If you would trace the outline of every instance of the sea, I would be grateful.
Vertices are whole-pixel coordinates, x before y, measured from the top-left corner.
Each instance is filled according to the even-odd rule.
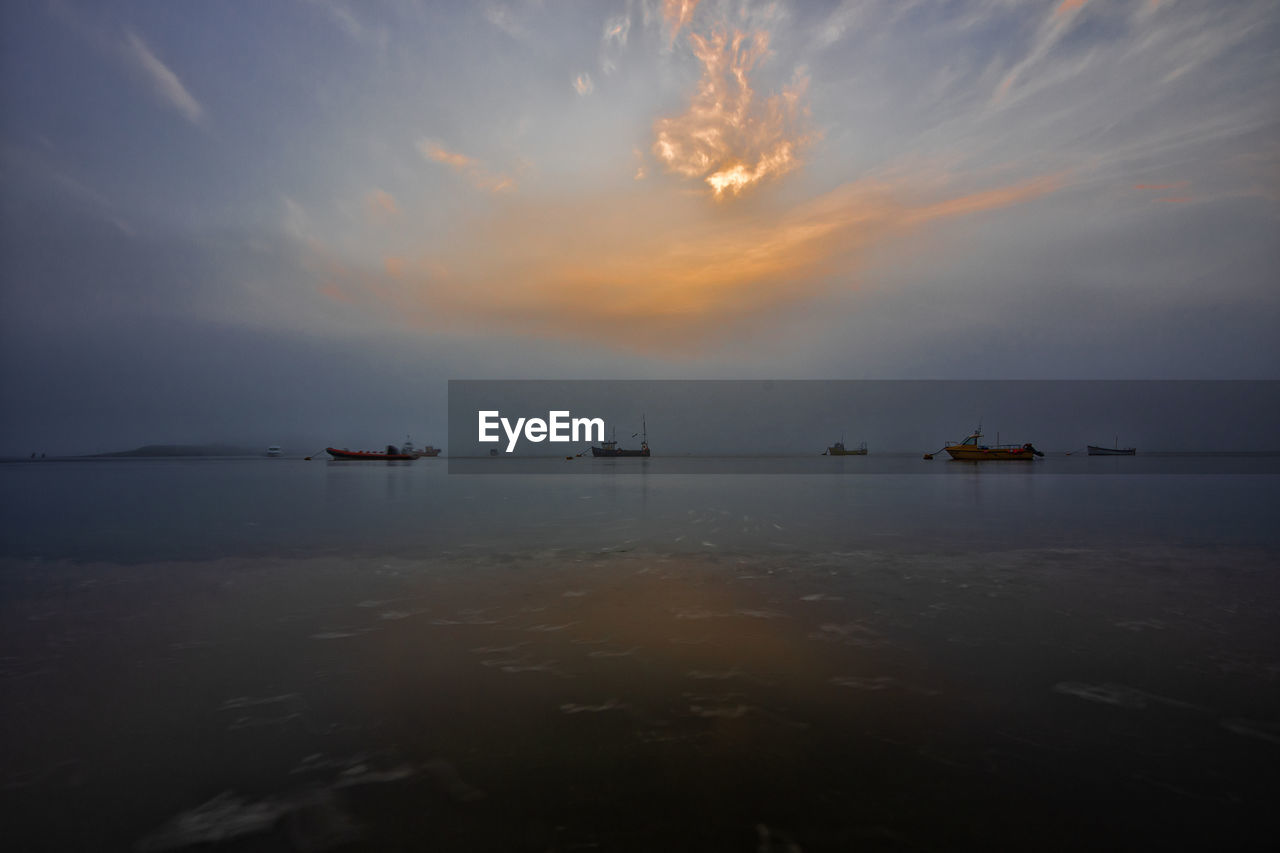
[[[975,463],[878,455],[804,460],[554,458],[453,470],[446,459],[342,463],[325,458],[81,459],[0,463],[0,837],[9,851],[806,851],[1271,849],[1280,831],[1280,457],[1050,456],[1035,462]]]

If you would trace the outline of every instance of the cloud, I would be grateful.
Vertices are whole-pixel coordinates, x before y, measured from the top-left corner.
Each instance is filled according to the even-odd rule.
[[[648,137],[613,135],[606,168],[567,182],[545,170],[475,210],[479,218],[450,220],[447,237],[396,235],[329,273],[326,286],[369,326],[474,332],[480,340],[510,334],[557,342],[568,351],[586,341],[618,350],[677,358],[727,345],[750,345],[771,329],[796,331],[783,316],[815,315],[841,304],[850,327],[877,322],[870,300],[844,295],[873,280],[891,300],[943,294],[959,303],[979,285],[948,277],[953,269],[973,267],[984,294],[1024,300],[1031,291],[1052,293],[1055,284],[1010,267],[1010,258],[1043,257],[1081,230],[1110,228],[1103,213],[1079,214],[1081,199],[1119,191],[1147,193],[1123,214],[1158,229],[1187,220],[1206,199],[1276,187],[1276,157],[1246,156],[1266,142],[1275,120],[1261,111],[1256,82],[1273,63],[1262,35],[1184,79],[1176,88],[1159,84],[1208,26],[1197,11],[1169,3],[1147,21],[1126,7],[1057,2],[1029,14],[1001,0],[990,0],[937,20],[889,3],[874,5],[843,36],[851,49],[828,54],[814,65],[832,83],[812,97],[832,146],[815,146],[804,77],[773,59],[800,47],[810,51],[828,13],[803,22],[798,32],[742,12],[740,4],[704,5],[681,28],[677,47],[695,80],[683,100],[647,115]],[[425,139],[422,156],[488,187],[488,163]],[[1234,12],[1215,32],[1215,48],[1262,14],[1254,6]],[[963,234],[992,244],[969,253],[942,233],[942,224],[972,223]],[[1021,31],[1011,58],[992,61],[988,39]],[[751,192],[777,176],[793,177],[803,162],[807,173],[783,192]],[[990,100],[1000,81],[1008,79],[1005,109],[994,123]],[[677,80],[671,57],[654,57],[659,83]],[[974,333],[986,320],[952,313],[946,322]],[[900,333],[905,346],[929,347],[927,334]],[[600,32],[592,23],[582,36],[589,51]],[[885,273],[888,259],[909,259],[900,272]],[[849,5],[835,24],[864,8]],[[644,70],[638,52],[628,73]],[[1002,210],[998,229],[985,222]],[[839,90],[834,82],[865,81]]]
[[[1062,0],[1042,23],[1033,39],[1031,47],[1027,54],[1003,76],[991,99],[991,106],[997,106],[1004,102],[1013,88],[1028,70],[1042,61],[1069,30],[1072,24],[1089,0]]]
[[[1006,185],[959,193],[905,179],[860,179],[779,213],[758,212],[708,216],[705,206],[686,193],[639,184],[623,198],[607,196],[522,199],[513,196],[485,220],[470,222],[431,258],[408,264],[398,254],[382,259],[381,269],[329,263],[324,288],[332,299],[385,312],[386,320],[433,328],[443,324],[482,331],[502,330],[541,337],[591,340],[617,348],[650,353],[685,354],[768,325],[778,309],[799,304],[829,287],[837,274],[856,286],[857,257],[866,248],[936,221],[964,217],[1028,202],[1061,188],[1064,177],[1048,175]]]
[[[909,225],[921,224],[932,220],[971,215],[1020,204],[1055,192],[1063,186],[1066,180],[1063,174],[1050,174],[995,188],[976,191],[942,200],[919,205],[915,208],[904,212],[903,223]]]
[[[285,211],[280,223],[280,227],[283,232],[297,242],[315,251],[321,251],[326,242],[318,235],[316,227],[309,213],[303,205],[285,195],[282,199]]]
[[[699,0],[663,0],[661,13],[668,32],[668,46],[672,45],[681,30],[692,21],[694,12],[699,4]]]
[[[589,73],[584,72],[576,77],[573,85],[576,92],[581,96],[585,96],[594,92],[594,85]]]
[[[428,160],[446,165],[468,178],[475,187],[490,192],[500,192],[515,188],[515,181],[508,176],[489,172],[477,161],[466,155],[448,150],[438,141],[430,139],[422,139],[416,144],[421,155]]]
[[[1052,13],[1052,17],[1063,18],[1075,15],[1089,0],[1061,0]]]
[[[516,17],[514,12],[509,6],[501,5],[491,5],[485,9],[485,17],[493,25],[513,38],[524,39],[528,37],[528,33],[524,26]]]
[[[609,18],[604,25],[601,46],[601,67],[605,74],[612,73],[617,67],[618,60],[627,43],[631,22],[629,17],[625,15]]]
[[[815,41],[817,48],[826,48],[839,41],[844,37],[846,32],[867,12],[867,4],[858,0],[843,0],[839,7],[829,14],[819,28]]]
[[[324,10],[336,26],[357,42],[372,44],[380,50],[385,50],[390,39],[389,30],[383,26],[368,26],[345,4],[336,0],[307,0],[312,4]]]
[[[399,212],[399,208],[395,198],[389,193],[379,188],[375,188],[366,194],[365,201],[366,212],[371,220],[377,223],[384,223],[395,217]]]
[[[701,178],[717,198],[735,194],[768,177],[778,177],[799,166],[799,151],[811,140],[805,130],[807,111],[802,102],[808,80],[801,73],[779,93],[758,101],[749,81],[754,67],[769,51],[768,33],[718,30],[706,37],[690,32],[688,39],[703,71],[697,90],[685,114],[657,120],[652,152],[668,171],[690,178]]]
[[[1243,44],[1251,39],[1275,30],[1275,6],[1241,4],[1193,8],[1178,16],[1163,16],[1161,24],[1146,24],[1148,32],[1142,43],[1142,47],[1161,54],[1163,59],[1172,66],[1160,81],[1167,85],[1214,62],[1223,56],[1240,51]]]
[[[127,31],[126,36],[126,54],[134,65],[138,69],[148,78],[156,94],[171,107],[193,124],[199,125],[204,123],[206,116],[204,108],[190,93],[176,74],[157,58],[142,38],[132,31]]]

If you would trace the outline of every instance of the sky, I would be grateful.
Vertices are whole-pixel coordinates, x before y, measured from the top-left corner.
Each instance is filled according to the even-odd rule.
[[[1004,379],[1280,379],[1280,6],[1272,0],[892,0],[788,2],[498,0],[472,3],[223,0],[215,3],[29,1],[0,9],[0,455],[98,452],[149,443],[246,442],[311,452],[327,444],[377,446],[410,433],[422,445],[445,433],[446,380],[487,378]]]

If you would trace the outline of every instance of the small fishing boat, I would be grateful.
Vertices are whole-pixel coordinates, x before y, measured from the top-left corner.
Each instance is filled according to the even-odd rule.
[[[409,461],[418,457],[404,453],[394,445],[387,445],[385,452],[365,451],[353,451],[331,447],[325,449],[334,459],[349,460]]]
[[[842,436],[841,440],[828,447],[824,454],[830,456],[863,456],[867,455],[867,446],[866,442],[862,442],[857,448],[846,448]]]
[[[1087,455],[1092,456],[1132,456],[1136,455],[1136,447],[1120,448],[1118,445],[1118,435],[1112,448],[1090,445],[1087,446]]]
[[[441,450],[430,445],[416,449],[407,435],[406,441],[400,448],[401,453],[412,455],[414,458],[431,457],[436,457],[440,455]]]
[[[983,437],[980,427],[960,442],[943,447],[953,459],[967,461],[995,461],[1000,460],[1031,461],[1037,456],[1043,457],[1044,453],[1035,449],[1031,442],[1020,445],[1010,444],[985,445],[980,442]]]
[[[651,453],[647,441],[647,425],[642,416],[642,431],[639,435],[643,438],[639,449],[626,449],[618,447],[616,439],[616,426],[613,432],[613,438],[608,441],[602,441],[600,447],[592,445],[591,450],[593,457],[650,457]]]

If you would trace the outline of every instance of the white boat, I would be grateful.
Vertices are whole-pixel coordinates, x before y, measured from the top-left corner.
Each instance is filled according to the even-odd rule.
[[[407,435],[405,442],[400,449],[402,453],[407,454],[415,458],[432,457],[436,457],[440,454],[441,450],[430,445],[421,448],[416,448]]]

